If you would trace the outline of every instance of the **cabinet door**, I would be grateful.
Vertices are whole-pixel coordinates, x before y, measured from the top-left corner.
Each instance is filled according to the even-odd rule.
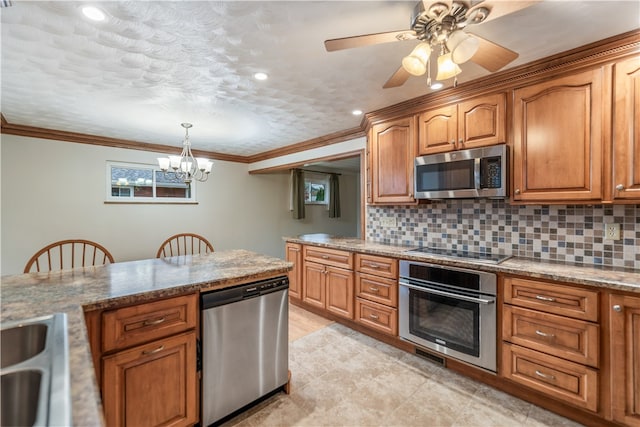
[[[637,57],[615,65],[614,84],[614,106],[613,117],[614,121],[613,140],[613,200],[627,200],[631,199],[640,200],[640,121],[638,117],[640,113],[640,58]]]
[[[326,310],[335,314],[349,319],[353,319],[354,309],[354,288],[353,271],[327,266],[326,267]]]
[[[603,78],[601,68],[571,76],[557,79],[515,90],[514,95],[514,201],[590,201],[602,199],[602,179],[603,115],[602,111],[603,99]]]
[[[289,297],[299,299],[302,297],[301,287],[302,289],[302,250],[300,244],[292,243],[286,243],[286,260],[294,264],[293,270],[288,273],[289,281]]]
[[[302,289],[303,301],[311,305],[325,309],[325,266],[321,264],[305,261],[304,264],[304,285]]]
[[[611,395],[613,419],[625,425],[632,426],[640,426],[640,298],[620,295],[611,295],[609,307],[611,311],[611,321],[610,325],[611,346],[610,350],[612,375],[611,376]]]
[[[423,155],[451,151],[457,148],[456,144],[457,138],[457,106],[456,104],[421,113],[419,117],[419,155]]]
[[[415,132],[414,117],[373,125],[371,139],[373,203],[415,203],[413,196],[413,172],[415,156]]]
[[[192,331],[120,352],[103,358],[103,400],[106,425],[113,426],[183,426],[192,425],[198,421],[196,394],[196,335]]]
[[[506,98],[504,93],[492,95],[472,99],[458,104],[458,149],[467,149],[498,144],[506,142],[506,120],[505,116],[506,106]]]

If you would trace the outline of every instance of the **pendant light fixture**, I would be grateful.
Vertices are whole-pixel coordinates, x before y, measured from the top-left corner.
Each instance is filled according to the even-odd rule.
[[[180,156],[159,157],[157,160],[160,168],[165,174],[172,173],[179,179],[186,183],[190,183],[194,180],[203,182],[207,181],[213,165],[213,162],[205,158],[195,158],[192,153],[188,130],[193,126],[191,123],[182,123],[181,125],[185,130],[185,137],[183,141],[183,148]]]

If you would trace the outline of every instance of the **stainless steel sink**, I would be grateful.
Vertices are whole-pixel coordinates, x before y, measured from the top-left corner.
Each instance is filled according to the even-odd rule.
[[[1,426],[37,426],[72,425],[71,410],[67,318],[63,312],[52,315],[18,322],[3,323],[0,329],[1,347],[0,371],[1,387]]]
[[[1,400],[1,420],[0,424],[4,426],[34,426],[36,419],[40,400],[43,371],[34,370],[20,370],[13,372],[1,375],[1,387],[2,391]]]
[[[4,368],[24,361],[38,354],[44,350],[48,327],[48,323],[34,323],[32,324],[20,325],[6,329],[0,330],[0,368]]]

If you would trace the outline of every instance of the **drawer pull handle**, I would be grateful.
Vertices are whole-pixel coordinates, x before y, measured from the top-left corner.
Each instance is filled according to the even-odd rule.
[[[149,355],[157,353],[163,350],[164,349],[164,345],[161,345],[161,346],[153,350],[147,350],[142,352],[142,354],[147,355]]]
[[[370,287],[370,289],[369,287],[370,291],[375,292],[379,292],[379,288],[375,287]]]
[[[380,268],[380,266],[378,264],[374,263],[370,263],[367,265],[371,268],[375,268],[374,269]]]
[[[371,319],[378,320],[379,318],[378,316],[374,314],[370,314],[369,316]]]
[[[143,323],[144,326],[148,326],[157,325],[166,321],[166,317],[162,317],[155,320],[145,320]]]
[[[555,337],[555,335],[553,334],[546,333],[539,330],[536,330],[535,333],[540,336],[545,337]]]
[[[535,374],[538,376],[545,379],[550,380],[555,380],[555,376],[547,374],[545,374],[537,370],[536,369]]]
[[[324,259],[329,259],[329,256],[327,255],[322,255],[321,258]]]
[[[535,298],[539,300],[551,302],[555,302],[556,300],[555,298],[543,296],[541,295],[536,295],[536,297]]]

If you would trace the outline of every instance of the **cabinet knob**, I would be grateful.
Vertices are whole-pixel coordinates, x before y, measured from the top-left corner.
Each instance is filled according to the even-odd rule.
[[[464,142],[462,138],[459,139],[459,144],[463,144],[463,142]]]
[[[618,191],[624,191],[625,189],[624,185],[620,184],[616,185],[615,189]]]
[[[612,307],[615,312],[620,312],[622,311],[622,307],[619,305],[613,305],[613,307]]]
[[[515,189],[514,192],[516,194],[520,194],[521,190],[520,192],[520,189]]]
[[[456,144],[455,143],[455,139],[452,139],[451,142],[452,145]]]

